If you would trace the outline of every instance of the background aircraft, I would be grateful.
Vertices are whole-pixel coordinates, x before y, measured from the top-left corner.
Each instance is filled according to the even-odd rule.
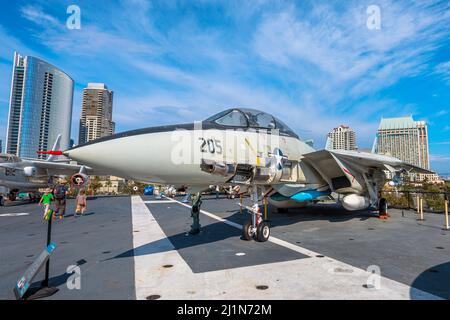
[[[57,159],[58,152],[54,152],[59,148],[59,141],[60,137],[59,135],[53,147],[52,151],[46,153],[50,154],[46,160],[30,159],[21,158],[14,155],[6,154],[0,154],[0,192],[7,196],[9,200],[14,201],[19,192],[29,192],[31,201],[38,197],[37,193],[38,189],[42,188],[53,187],[55,178],[71,175],[70,182],[77,187],[85,186],[88,182],[88,178],[87,173],[92,172],[91,168],[67,163],[67,160],[59,161]],[[4,205],[4,198],[0,195],[0,205]]]
[[[254,205],[249,208],[253,219],[244,226],[243,235],[247,240],[255,236],[260,241],[266,241],[270,234],[269,224],[263,221],[259,212],[258,201],[263,197],[268,197],[271,203],[277,207],[284,208],[304,206],[308,203],[332,198],[332,193],[339,196],[335,198],[348,210],[358,210],[377,206],[382,213],[387,211],[387,203],[385,199],[379,199],[379,191],[387,180],[385,170],[398,177],[407,170],[429,173],[429,171],[409,165],[394,157],[353,151],[322,150],[317,151],[308,143],[303,141],[284,123],[272,115],[253,109],[234,108],[226,110],[198,123],[154,127],[125,132],[96,140],[63,152],[68,157],[115,176],[156,184],[187,185],[189,193],[195,193],[207,189],[209,185],[242,185],[241,190],[246,190],[251,194]]]

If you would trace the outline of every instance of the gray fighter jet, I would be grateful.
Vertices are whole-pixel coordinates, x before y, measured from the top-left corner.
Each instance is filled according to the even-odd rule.
[[[258,204],[262,198],[267,197],[274,206],[281,208],[298,207],[313,202],[329,199],[336,199],[346,210],[358,210],[373,207],[385,213],[387,209],[387,201],[379,198],[379,192],[388,180],[387,173],[397,181],[407,171],[430,173],[430,171],[410,165],[396,158],[388,156],[354,151],[332,150],[324,150],[316,151],[309,142],[304,141],[285,124],[274,116],[258,110],[239,108],[232,108],[217,114],[203,121],[194,123],[154,127],[120,133],[81,145],[63,152],[69,158],[112,175],[134,180],[158,184],[168,184],[176,186],[188,186],[189,193],[196,193],[207,188],[211,185],[229,186],[240,185],[242,190],[246,190],[251,194],[254,205],[249,208],[253,218],[244,227],[243,234],[245,238],[256,237],[260,242],[269,239],[270,229],[268,222],[263,221]]]

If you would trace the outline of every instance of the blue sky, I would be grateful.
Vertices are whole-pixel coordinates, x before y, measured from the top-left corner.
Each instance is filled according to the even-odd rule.
[[[429,125],[431,163],[434,171],[450,173],[450,5],[448,1],[399,1],[395,0],[339,1],[198,0],[182,1],[105,0],[101,1],[16,1],[1,1],[0,8],[0,138],[4,141],[7,117],[13,52],[40,57],[67,72],[75,81],[74,107],[71,136],[77,141],[82,89],[90,82],[105,82],[114,92],[114,119],[118,131],[163,124],[201,120],[216,112],[232,106],[253,107],[275,114],[291,126],[302,138],[315,140],[316,147],[323,147],[327,131],[341,124],[348,124],[356,130],[358,146],[370,149],[381,117],[413,115],[416,120],[427,120]],[[81,10],[81,30],[69,30],[66,26],[67,6],[77,4]],[[367,7],[374,4],[380,7],[381,30],[367,29]]]

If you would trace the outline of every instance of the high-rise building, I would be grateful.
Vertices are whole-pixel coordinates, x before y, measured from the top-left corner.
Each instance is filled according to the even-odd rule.
[[[427,126],[425,121],[414,121],[411,115],[410,117],[392,118],[383,118],[380,123],[376,139],[375,148],[375,153],[388,154],[398,158],[410,164],[426,169],[430,169],[429,160],[429,151]]]
[[[36,150],[47,150],[51,148],[58,135],[61,134],[60,146],[61,150],[68,148],[70,138],[73,96],[73,89],[74,83],[70,76],[54,66],[40,59],[30,56],[22,56],[15,51],[13,65],[8,122],[6,144],[6,152],[22,157],[39,158],[44,158],[44,155],[37,155]]]
[[[109,90],[105,84],[99,83],[89,83],[87,87],[83,91],[82,114],[81,112],[79,135],[79,144],[81,144],[106,136],[114,134],[115,128],[115,124],[112,120],[113,92]]]
[[[356,141],[356,136],[355,131],[348,126],[344,125],[340,125],[339,127],[333,129],[328,135],[331,140],[331,144],[330,148],[334,150],[357,150]]]

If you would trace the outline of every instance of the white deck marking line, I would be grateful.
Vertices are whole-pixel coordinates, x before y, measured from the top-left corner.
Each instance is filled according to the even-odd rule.
[[[31,214],[28,213],[9,213],[5,214],[0,214],[0,217],[9,217],[22,216],[26,216]]]
[[[140,196],[132,196],[132,221],[133,231],[138,231],[133,233],[134,264],[135,272],[135,286],[136,298],[139,300],[145,300],[148,295],[155,294],[161,294],[163,299],[169,299],[165,293],[161,292],[156,289],[160,282],[160,278],[164,276],[168,269],[163,268],[164,265],[173,265],[173,269],[177,270],[177,275],[173,277],[175,281],[182,282],[185,274],[192,272],[187,264],[174,247],[161,228]],[[181,270],[180,276],[178,274]]]
[[[281,239],[271,236],[270,237],[268,241],[292,250],[310,257],[314,257],[321,254],[316,252],[306,249],[290,243]],[[239,224],[220,217],[204,210],[201,210],[201,214],[202,213],[214,219],[222,222],[238,229],[242,229],[242,225]],[[172,200],[186,207],[190,208],[192,207],[188,205],[183,203],[176,200]]]
[[[367,278],[372,276],[372,273],[360,268],[356,267],[335,259],[301,247],[275,237],[271,236],[268,241],[289,249],[311,257],[311,259],[299,259],[302,260],[312,260],[312,264],[315,265],[313,270],[320,271],[315,268],[320,268],[319,265],[322,264],[321,268],[326,268],[327,272],[335,278],[349,278],[344,275],[335,272],[337,266],[338,268],[351,269],[350,277],[354,276],[357,277],[366,276]],[[421,290],[385,277],[381,275],[380,277],[384,287],[388,287],[389,294],[385,293],[382,299],[389,299],[390,295],[392,299],[400,299],[393,297],[405,290],[410,291],[412,296],[416,299],[425,299],[442,300],[442,298]],[[243,227],[239,224],[228,220],[201,209],[201,213],[202,213],[214,219],[239,229]],[[192,207],[174,199],[172,200],[188,208]],[[360,297],[355,297],[352,299],[364,299]],[[335,298],[342,299],[338,294]],[[375,291],[382,292],[384,288]],[[391,292],[397,290],[400,292]],[[291,299],[295,299],[292,296]],[[317,257],[319,255],[322,257]]]
[[[176,201],[172,200],[153,200],[151,201],[142,201],[146,204],[160,204],[173,203]]]

